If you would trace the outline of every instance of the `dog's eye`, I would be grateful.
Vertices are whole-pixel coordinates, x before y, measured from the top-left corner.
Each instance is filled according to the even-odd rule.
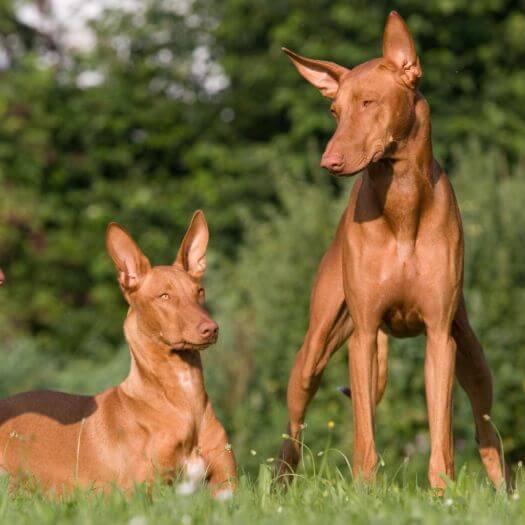
[[[170,297],[168,293],[164,293],[159,296],[161,298],[159,299],[165,300],[169,300]]]
[[[363,100],[362,103],[362,107],[365,108],[369,107],[371,105],[376,101],[372,100]]]

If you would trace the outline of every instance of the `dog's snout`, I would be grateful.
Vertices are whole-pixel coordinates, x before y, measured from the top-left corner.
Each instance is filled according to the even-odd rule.
[[[205,321],[200,324],[198,328],[200,334],[204,339],[209,340],[213,340],[217,338],[219,329],[218,325],[214,321],[208,320],[210,321]]]
[[[332,153],[328,154],[324,154],[321,160],[321,167],[326,169],[333,173],[341,173],[344,168],[344,155],[337,153]]]

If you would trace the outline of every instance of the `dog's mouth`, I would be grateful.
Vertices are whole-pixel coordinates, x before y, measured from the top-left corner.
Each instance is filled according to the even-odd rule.
[[[215,343],[217,339],[216,338],[213,340],[208,342],[202,343],[195,343],[186,341],[182,341],[177,343],[170,344],[170,353],[177,353],[187,351],[200,351],[204,350],[208,347]]]
[[[338,173],[333,171],[332,174],[338,177],[349,177],[354,176],[358,174],[364,170],[371,164],[378,162],[382,159],[385,153],[385,148],[381,147],[373,151],[373,153],[355,167],[350,167],[346,170]]]
[[[385,152],[385,148],[380,148],[375,150],[371,154],[360,161],[357,162],[354,166],[350,165],[345,165],[343,170],[339,171],[329,170],[331,174],[337,177],[349,177],[354,176],[366,169],[370,164],[375,163],[379,161],[383,158]]]
[[[377,162],[383,158],[385,151],[385,150],[386,149],[382,148],[373,153],[368,163],[368,164]]]

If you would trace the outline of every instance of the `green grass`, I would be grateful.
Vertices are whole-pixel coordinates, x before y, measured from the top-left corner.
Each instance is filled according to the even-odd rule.
[[[468,472],[466,468],[461,469],[457,482],[450,483],[444,497],[437,497],[428,488],[426,480],[418,482],[415,477],[403,475],[404,464],[392,475],[380,474],[373,487],[353,482],[345,467],[339,469],[334,465],[328,465],[321,456],[317,462],[315,474],[312,466],[298,475],[293,485],[286,491],[276,487],[270,466],[262,463],[257,477],[241,476],[239,489],[231,500],[225,502],[213,501],[205,487],[188,497],[177,494],[176,486],[156,485],[151,492],[140,486],[132,496],[126,496],[116,490],[106,495],[79,492],[60,501],[47,499],[40,495],[21,492],[9,493],[6,480],[2,484],[0,500],[0,522],[8,524],[118,524],[141,525],[180,524],[184,525],[229,523],[242,525],[373,524],[477,524],[523,523],[525,513],[525,500],[518,497],[525,487],[525,482],[518,472],[517,491],[511,496],[493,490],[481,473]]]

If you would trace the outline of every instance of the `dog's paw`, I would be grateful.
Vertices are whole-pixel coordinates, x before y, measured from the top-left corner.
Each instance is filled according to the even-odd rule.
[[[218,501],[227,501],[233,498],[233,490],[229,488],[226,489],[222,489],[217,492],[213,495],[214,499]]]
[[[189,481],[183,481],[177,485],[176,490],[177,494],[183,496],[187,496],[191,495],[196,492],[197,488],[197,484],[193,482],[188,480]]]

